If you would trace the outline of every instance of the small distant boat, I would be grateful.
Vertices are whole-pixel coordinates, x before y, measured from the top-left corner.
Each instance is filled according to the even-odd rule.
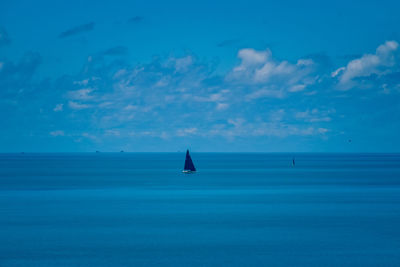
[[[196,169],[191,158],[190,153],[189,155],[189,150],[187,150],[186,155],[185,163],[184,168],[182,172],[185,173],[191,173],[196,172]]]
[[[292,166],[295,167],[295,158],[293,156],[292,162]]]

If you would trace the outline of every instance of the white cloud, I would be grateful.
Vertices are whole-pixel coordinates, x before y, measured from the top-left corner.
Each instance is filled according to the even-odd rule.
[[[355,59],[351,61],[344,67],[342,67],[333,72],[331,76],[334,77],[339,77],[339,89],[347,90],[353,87],[357,84],[354,80],[356,78],[367,77],[373,74],[380,75],[385,74],[391,72],[390,68],[394,66],[397,62],[396,61],[395,53],[398,47],[398,43],[395,41],[388,41],[383,44],[379,46],[376,50],[375,54],[364,54],[361,58]]]
[[[88,84],[89,80],[90,79],[85,79],[81,81],[74,81],[73,84],[81,85],[86,86]]]
[[[267,82],[273,78],[276,77],[274,78],[281,76],[287,76],[293,74],[296,70],[296,69],[295,65],[293,65],[285,61],[278,63],[272,62],[274,61],[269,61],[264,64],[261,68],[255,70],[254,77],[254,81],[258,83],[263,83]]]
[[[291,86],[288,90],[290,92],[297,92],[302,91],[304,90],[306,86],[303,84],[299,84]]]
[[[116,79],[121,77],[125,75],[126,75],[127,71],[126,69],[121,69],[119,70],[114,74],[113,79]]]
[[[335,113],[336,112],[334,109],[322,111],[319,110],[314,108],[315,109],[309,110],[296,112],[294,115],[295,118],[301,121],[315,123],[313,122],[329,122],[333,119],[328,115]]]
[[[58,130],[50,132],[51,137],[52,136],[56,136],[54,137],[59,136],[64,136],[64,131],[60,130]]]
[[[85,88],[83,89],[72,91],[67,92],[68,98],[75,100],[88,100],[93,98],[94,97],[89,94],[94,90],[91,88]]]
[[[188,95],[186,96],[190,98],[194,101],[199,102],[215,102],[223,100],[223,94],[221,93],[215,93],[207,96],[196,96]]]
[[[81,136],[89,139],[93,141],[99,141],[100,139],[96,136],[92,134],[85,132],[84,131],[81,135]]]
[[[315,128],[310,126],[304,125],[287,124],[280,121],[262,122],[254,122],[250,123],[242,119],[235,119],[237,120],[230,119],[228,121],[228,125],[216,125],[205,134],[207,136],[220,136],[232,140],[236,137],[255,137],[270,136],[275,137],[284,138],[288,136],[311,136],[320,135],[325,133],[330,130],[323,128]],[[285,112],[282,110],[276,111],[283,114]]]
[[[54,112],[58,112],[63,110],[63,108],[64,104],[57,104],[53,110]]]
[[[69,103],[68,103],[70,108],[73,109],[77,110],[89,108],[91,107],[91,105],[78,103],[77,102],[69,101]]]
[[[126,106],[125,105],[124,110],[128,111],[137,110],[138,108],[138,106],[129,104],[129,105]]]
[[[225,103],[218,103],[216,107],[216,110],[221,110],[219,111],[226,110],[229,106],[229,104]]]
[[[110,101],[105,101],[107,102],[103,102],[98,105],[100,108],[112,108],[112,107],[114,103]]]
[[[297,65],[300,66],[310,66],[314,64],[314,61],[310,59],[300,59],[297,61]]]
[[[158,87],[164,87],[168,85],[169,83],[169,77],[163,77],[153,86]]]
[[[193,64],[193,60],[192,56],[189,55],[181,58],[174,58],[173,60],[175,63],[175,68],[177,72],[183,72],[187,71],[188,68]]]
[[[178,129],[177,132],[177,136],[184,136],[196,134],[198,131],[198,129],[194,127],[191,128],[182,129]]]
[[[282,90],[272,89],[268,89],[265,88],[258,90],[246,95],[245,98],[248,101],[261,98],[282,98],[286,95],[285,94]]]
[[[284,119],[285,113],[286,113],[284,109],[280,109],[278,110],[277,110],[270,112],[269,118],[271,122],[272,121],[275,122],[282,121],[283,117]]]
[[[170,136],[167,132],[163,131],[159,132],[155,131],[133,131],[129,133],[129,136],[136,137],[155,137],[163,139],[167,139],[171,137]]]
[[[315,78],[311,75],[314,70],[314,61],[310,59],[300,59],[294,64],[285,60],[279,61],[273,59],[270,50],[261,51],[257,51],[253,49],[243,49],[239,51],[238,56],[241,60],[240,65],[234,68],[226,77],[228,81],[241,84],[254,86],[259,85],[264,86],[266,85],[277,88],[286,92],[297,92],[305,90],[307,86],[311,85],[315,82]],[[256,94],[263,95],[268,92],[264,90],[258,92],[253,96],[248,96],[248,100],[254,99],[258,98]]]
[[[322,134],[324,134],[330,131],[328,130],[330,129],[322,128],[318,128],[318,132]]]
[[[315,65],[312,59],[300,59],[291,64],[287,61],[276,61],[271,58],[271,52],[249,49],[238,52],[243,63],[236,70],[251,73],[251,83],[237,84],[224,79],[212,67],[192,61],[192,57],[186,57],[173,61],[159,59],[149,63],[132,66],[99,67],[95,58],[93,65],[87,73],[83,73],[62,83],[67,100],[64,105],[58,104],[53,110],[73,112],[70,117],[78,115],[76,110],[84,110],[79,113],[80,121],[88,122],[88,129],[100,129],[101,133],[97,138],[93,135],[97,131],[80,134],[76,138],[98,140],[117,136],[124,137],[129,135],[140,138],[175,138],[185,136],[189,138],[215,136],[237,137],[305,135],[318,134],[318,129],[302,121],[294,121],[292,109],[283,110],[290,107],[280,101],[265,101],[265,103],[249,103],[245,101],[267,98],[284,98],[292,92],[305,90],[308,85],[307,80],[312,78],[308,74]],[[80,77],[90,77],[98,73],[104,73],[101,81],[89,79],[88,83]],[[74,87],[79,90],[68,91],[74,82]],[[226,121],[227,109],[231,118]],[[86,85],[81,90],[76,85]],[[215,123],[221,126],[214,127]],[[311,117],[310,121],[317,118]],[[270,73],[268,67],[272,68]]]
[[[333,72],[331,73],[331,77],[333,78],[337,76],[342,72],[346,70],[346,69],[345,67],[341,67],[339,68]]]
[[[120,131],[111,129],[110,130],[106,130],[105,133],[106,136],[120,136]]]
[[[238,56],[242,61],[240,66],[235,68],[235,70],[239,70],[239,71],[246,67],[265,63],[267,60],[271,55],[271,51],[268,49],[264,51],[259,51],[249,48],[245,49],[243,49],[239,50],[238,55]]]
[[[252,131],[252,135],[257,136],[274,136],[282,138],[289,136],[307,136],[316,135],[318,132],[312,127],[308,127],[292,125],[279,124],[275,123],[264,123],[257,127]]]

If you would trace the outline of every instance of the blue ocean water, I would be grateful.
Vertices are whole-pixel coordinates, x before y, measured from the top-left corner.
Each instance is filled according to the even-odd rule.
[[[185,153],[26,154],[0,154],[0,266],[385,266],[400,266],[400,154],[255,154],[192,153],[192,158],[198,170],[197,174],[181,174]],[[292,167],[292,156],[296,157],[296,166]]]

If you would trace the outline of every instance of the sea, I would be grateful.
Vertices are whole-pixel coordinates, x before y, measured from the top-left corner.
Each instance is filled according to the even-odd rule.
[[[197,153],[193,151],[192,158],[198,172],[191,174],[181,173],[186,153],[130,153],[0,154],[0,266],[252,266],[400,266],[400,154],[256,153]]]

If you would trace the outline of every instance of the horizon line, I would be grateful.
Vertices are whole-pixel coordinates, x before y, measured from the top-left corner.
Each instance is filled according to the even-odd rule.
[[[326,151],[314,151],[316,152],[308,151],[296,151],[298,152],[292,151],[293,152],[287,151],[288,152],[282,151],[198,151],[188,149],[192,153],[222,153],[237,154],[241,153],[252,154],[268,154],[266,153],[275,154],[291,154],[289,153],[298,154],[400,154],[400,151],[396,152],[374,152],[360,151],[358,152],[354,151],[348,152],[350,151],[336,151],[332,152]],[[72,151],[74,152],[68,151],[49,151],[43,152],[33,151],[27,152],[23,151],[19,152],[0,152],[0,154],[108,154],[141,153],[186,153],[186,149],[182,151]]]

